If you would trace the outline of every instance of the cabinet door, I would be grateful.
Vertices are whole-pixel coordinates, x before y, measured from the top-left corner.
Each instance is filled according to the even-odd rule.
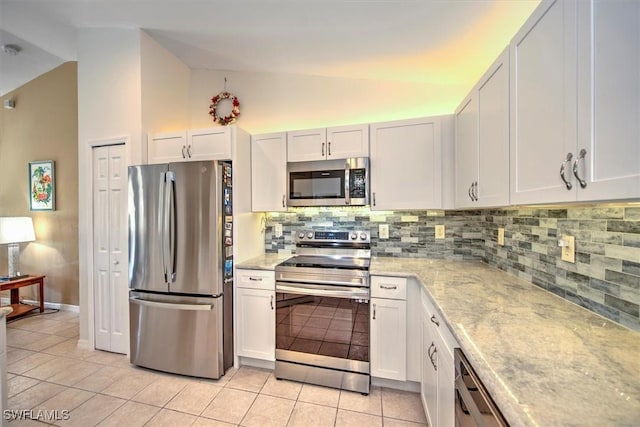
[[[426,209],[438,209],[442,207],[442,146],[440,118],[434,117],[373,124],[370,128],[370,150],[372,195],[371,210]]]
[[[275,291],[244,288],[237,288],[237,351],[239,356],[271,361],[275,361]]]
[[[221,127],[202,129],[188,131],[188,160],[231,160],[232,154],[232,127]]]
[[[560,176],[560,169],[568,154],[576,156],[576,68],[575,1],[543,1],[512,40],[510,47],[510,58],[512,75],[510,92],[511,102],[510,170],[511,203],[515,204],[570,201],[576,199],[575,180],[571,178],[571,164],[567,162],[566,176],[572,187],[569,191]]]
[[[251,153],[252,211],[256,212],[263,211],[286,211],[286,161],[286,133],[274,133],[270,134],[252,136]]]
[[[437,411],[438,426],[443,427],[453,427],[455,422],[455,381],[453,361],[449,361],[440,354],[437,354]]]
[[[578,3],[579,65],[578,69],[580,86],[578,96],[578,157],[581,150],[585,150],[584,158],[579,161],[577,172],[587,187],[578,189],[578,200],[624,199],[640,197],[640,4],[637,0],[615,1],[591,0]]]
[[[478,179],[478,104],[475,89],[461,104],[455,115],[455,190],[455,206],[459,208],[473,206],[476,204],[474,195],[476,190],[474,184]]]
[[[316,129],[287,132],[287,160],[291,162],[322,160],[326,159],[327,148],[326,139],[326,128]]]
[[[481,80],[477,90],[478,104],[478,185],[476,191],[479,207],[500,206],[505,206],[509,204],[509,81],[509,50],[507,49],[501,54]]]
[[[406,301],[373,298],[370,300],[371,306],[371,338],[371,353],[370,357],[371,365],[371,375],[374,377],[405,381],[406,377]]]
[[[152,135],[149,139],[148,146],[148,164],[159,164],[185,160],[187,153],[187,137],[186,132],[172,132]]]
[[[354,126],[347,126],[327,128],[327,145],[326,149],[327,159],[343,159],[353,157],[369,157],[369,129],[368,125],[356,125]]]
[[[435,343],[433,337],[434,333],[428,317],[425,314],[422,318],[422,349],[421,353],[422,359],[421,396],[423,405],[429,426],[438,426],[437,411],[437,393],[438,389],[437,376],[437,372],[434,366],[436,362],[437,353],[434,357],[432,353],[435,347]]]

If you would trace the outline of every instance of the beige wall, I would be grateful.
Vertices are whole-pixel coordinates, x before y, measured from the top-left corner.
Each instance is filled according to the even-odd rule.
[[[36,242],[21,245],[20,267],[23,273],[46,275],[45,288],[45,300],[49,302],[78,305],[78,135],[77,62],[68,62],[1,97],[3,101],[8,98],[15,98],[16,108],[12,110],[0,109],[0,216],[32,216],[36,232]],[[55,211],[29,211],[28,172],[28,162],[38,160],[55,160]],[[0,274],[7,274],[7,249],[3,244],[0,248]],[[26,289],[20,292],[29,299],[32,294]]]

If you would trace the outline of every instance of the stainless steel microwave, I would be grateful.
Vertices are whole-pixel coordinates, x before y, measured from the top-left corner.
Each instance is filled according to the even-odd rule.
[[[287,188],[287,198],[288,206],[363,206],[369,204],[369,166],[368,158],[350,158],[339,160],[327,160],[307,162],[291,162],[287,164],[288,183]]]

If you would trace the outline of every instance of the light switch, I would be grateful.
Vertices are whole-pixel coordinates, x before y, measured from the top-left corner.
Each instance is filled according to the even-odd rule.
[[[561,258],[564,261],[575,263],[575,237],[567,235],[562,235],[561,239],[559,243],[562,249]]]
[[[435,239],[445,239],[445,226],[443,225],[436,225],[435,228]]]
[[[503,246],[504,246],[504,235],[505,231],[504,228],[499,228],[498,231],[498,238],[497,236],[498,245]]]
[[[380,224],[379,227],[379,238],[382,239],[389,239],[389,225],[387,224]]]
[[[283,228],[282,224],[278,223],[277,222],[274,226],[275,236],[277,238],[282,237],[283,233]]]

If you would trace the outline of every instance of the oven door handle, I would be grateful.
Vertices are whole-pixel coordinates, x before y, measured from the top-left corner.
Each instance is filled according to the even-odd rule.
[[[322,296],[340,298],[358,299],[369,300],[369,292],[368,288],[363,288],[351,287],[349,288],[337,286],[322,286],[314,285],[296,284],[294,285],[283,282],[276,282],[276,291],[285,293],[303,295]]]
[[[361,288],[365,287],[368,293],[367,278],[365,277],[358,277],[359,284],[353,281],[343,281],[332,279],[330,280],[312,279],[306,277],[298,279],[301,281],[290,282],[286,280],[276,282],[285,286],[304,286],[308,284],[315,287],[325,285],[324,289],[325,288],[330,290],[338,286],[353,288]]]

